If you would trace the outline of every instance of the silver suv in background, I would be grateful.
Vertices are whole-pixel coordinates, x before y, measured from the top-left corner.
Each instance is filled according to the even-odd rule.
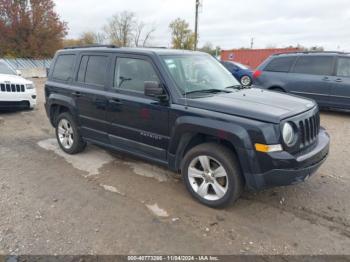
[[[323,108],[350,109],[350,56],[348,53],[336,52],[299,52],[297,53],[289,53],[273,55],[262,63],[253,74],[253,78],[254,84],[262,88],[282,92],[286,92],[302,96],[313,99]]]

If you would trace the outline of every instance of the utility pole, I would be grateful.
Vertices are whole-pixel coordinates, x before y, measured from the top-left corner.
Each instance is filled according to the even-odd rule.
[[[251,38],[251,43],[250,48],[253,49],[254,45],[254,38]]]
[[[194,48],[195,52],[197,50],[198,38],[198,15],[200,3],[200,0],[194,0],[196,1],[195,12],[195,39]]]

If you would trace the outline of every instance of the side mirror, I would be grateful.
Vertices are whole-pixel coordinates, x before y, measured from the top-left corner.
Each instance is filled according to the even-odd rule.
[[[49,75],[50,68],[48,67],[44,68],[46,69],[46,77],[50,76]]]
[[[167,96],[161,84],[155,81],[145,81],[144,84],[144,92],[145,96],[147,96],[157,98],[161,100],[166,100],[167,98]]]
[[[22,72],[20,70],[16,70],[16,75],[18,76],[22,76]]]

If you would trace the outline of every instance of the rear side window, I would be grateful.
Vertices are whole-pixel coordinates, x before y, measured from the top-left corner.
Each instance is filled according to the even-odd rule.
[[[86,67],[85,78],[83,82],[94,85],[103,86],[105,85],[106,81],[107,72],[108,64],[108,57],[106,56],[89,56]],[[83,57],[82,61],[85,58]],[[81,65],[83,64],[82,62]]]
[[[330,56],[300,56],[294,68],[294,72],[297,73],[305,74],[318,75],[331,75],[333,70],[333,64],[334,58]]]
[[[350,58],[340,58],[338,59],[337,76],[344,77],[350,77]]]
[[[289,57],[279,57],[272,59],[272,61],[265,67],[264,71],[277,72],[289,72],[296,59],[296,57],[295,56],[291,56]]]
[[[55,66],[54,66],[52,78],[63,81],[68,81],[72,76],[74,69],[75,55],[59,55],[56,60]]]

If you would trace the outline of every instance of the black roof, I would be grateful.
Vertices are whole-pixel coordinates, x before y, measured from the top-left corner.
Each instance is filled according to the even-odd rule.
[[[173,49],[169,49],[161,47],[160,48],[156,47],[146,48],[123,48],[125,47],[120,48],[116,46],[112,45],[90,45],[86,46],[77,46],[67,47],[59,51],[60,53],[63,52],[79,52],[83,51],[104,52],[111,52],[126,53],[143,54],[147,54],[170,55],[180,55],[187,54],[185,55],[198,54],[203,54],[202,52],[186,50]]]

